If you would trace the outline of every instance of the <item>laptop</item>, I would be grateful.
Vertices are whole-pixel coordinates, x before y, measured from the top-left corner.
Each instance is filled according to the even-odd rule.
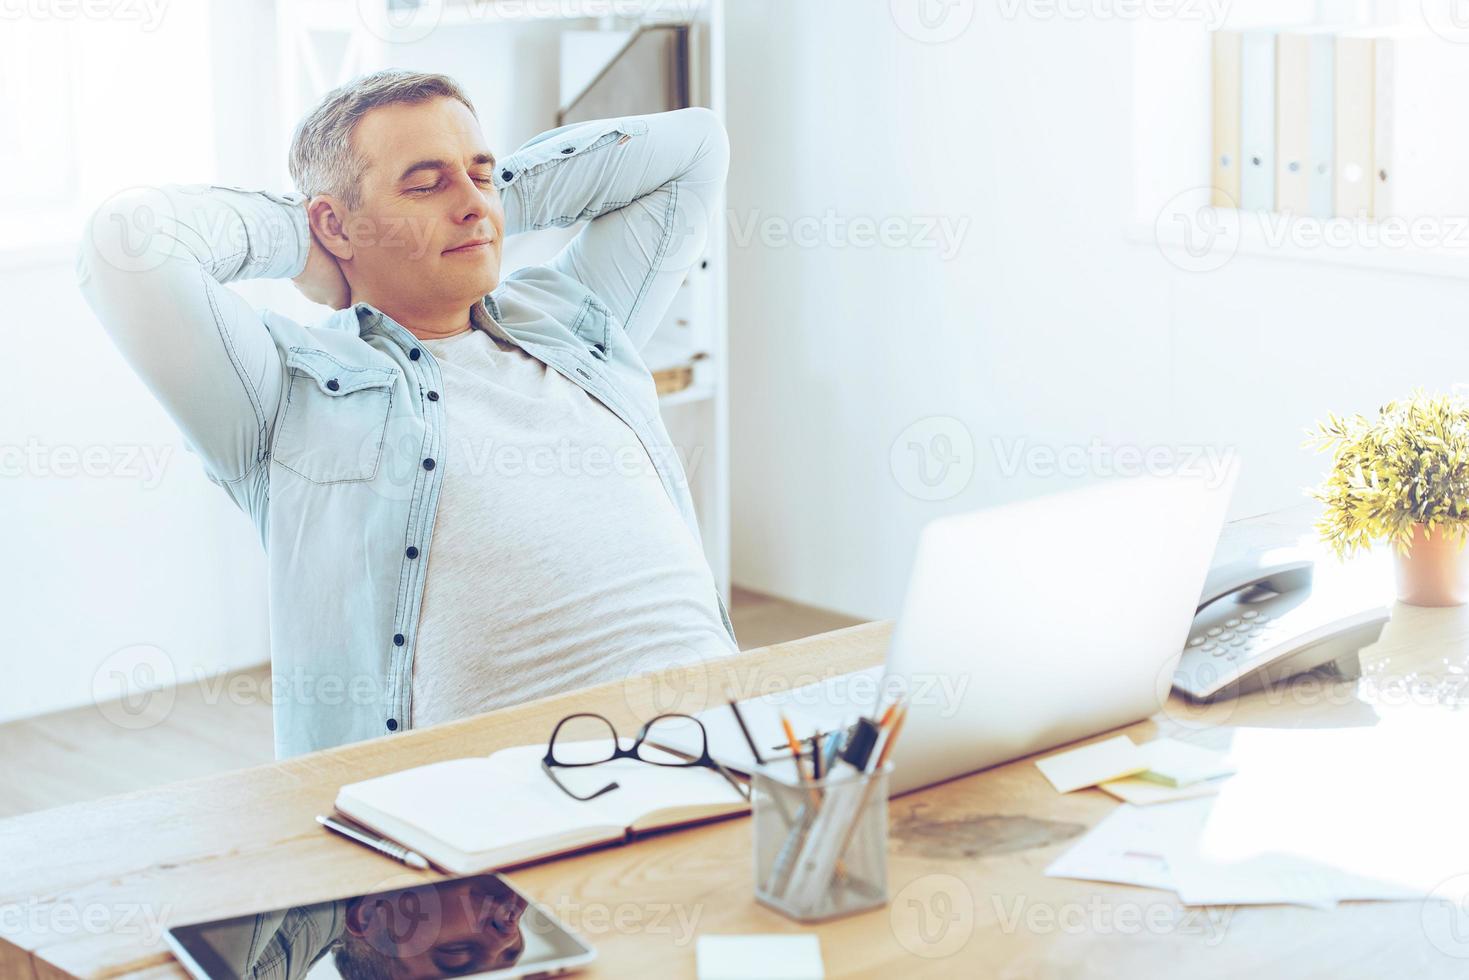
[[[1233,464],[1220,474],[1123,477],[1040,498],[937,519],[922,528],[905,597],[883,666],[739,701],[741,712],[766,764],[791,763],[779,718],[789,718],[799,737],[846,728],[860,715],[875,716],[900,693],[909,701],[907,720],[892,755],[891,793],[907,792],[1144,719],[1159,711],[1167,698],[1220,533],[1237,472]],[[733,770],[749,773],[757,764],[728,706],[701,711],[712,757]],[[669,748],[697,753],[697,745],[669,744]],[[679,743],[697,729],[680,726]]]

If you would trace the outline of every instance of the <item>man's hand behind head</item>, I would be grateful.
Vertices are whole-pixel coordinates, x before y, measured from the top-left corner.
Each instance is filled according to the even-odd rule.
[[[328,306],[334,310],[345,309],[351,302],[350,288],[336,258],[320,243],[313,229],[310,251],[302,273],[292,280],[304,296],[314,302]]]

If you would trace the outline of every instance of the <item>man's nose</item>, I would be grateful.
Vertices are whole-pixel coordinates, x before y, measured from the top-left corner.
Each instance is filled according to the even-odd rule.
[[[485,193],[468,174],[462,174],[456,182],[461,193],[455,198],[455,207],[460,221],[465,223],[480,220],[488,213],[489,205]]]

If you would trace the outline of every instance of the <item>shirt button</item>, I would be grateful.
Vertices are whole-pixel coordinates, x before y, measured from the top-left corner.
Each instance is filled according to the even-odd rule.
[[[409,350],[409,355],[410,359],[416,361],[421,357],[421,350],[417,348]]]
[[[570,154],[574,152],[574,147],[567,147],[562,150],[562,154]]]
[[[404,634],[398,633],[393,636],[393,641],[396,646],[403,646],[405,642]]]
[[[503,170],[501,176],[504,181],[510,181],[514,175],[513,171],[507,169]]]
[[[427,392],[427,396],[428,400],[433,401],[437,401],[439,398],[439,394],[436,390],[431,390]]]
[[[436,466],[434,458],[427,458],[423,460],[422,466],[426,470],[432,470]]]
[[[335,391],[339,390],[340,386],[338,379],[332,378],[325,383],[328,390]]]
[[[396,719],[389,718],[386,723],[386,728],[390,731],[396,731],[398,728],[398,723]]]
[[[409,546],[405,553],[408,559],[416,559],[419,554],[419,550],[414,546]]]

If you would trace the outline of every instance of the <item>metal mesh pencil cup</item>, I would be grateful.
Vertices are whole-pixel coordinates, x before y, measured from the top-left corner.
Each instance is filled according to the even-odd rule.
[[[752,795],[755,895],[758,902],[800,922],[816,922],[885,906],[887,902],[887,822],[888,778],[892,768],[889,763],[871,774],[861,774],[851,767],[839,766],[832,775],[819,781],[797,782],[794,772],[782,773],[774,767],[757,768],[752,774]]]

